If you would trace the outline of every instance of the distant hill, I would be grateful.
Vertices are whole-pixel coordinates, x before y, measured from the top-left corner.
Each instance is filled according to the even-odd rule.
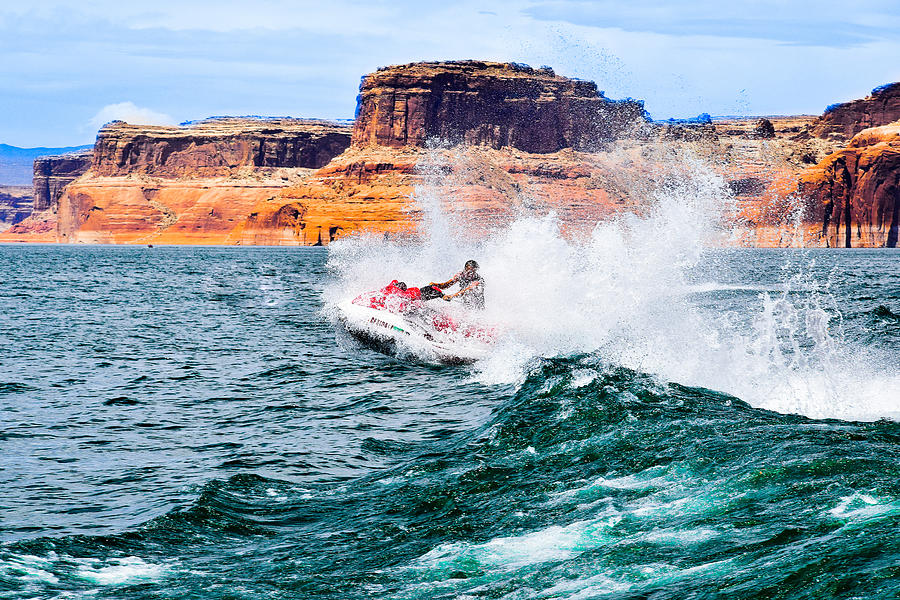
[[[30,186],[32,182],[33,168],[33,161],[37,156],[56,155],[92,148],[92,145],[54,148],[43,147],[31,148],[21,148],[0,143],[0,185],[15,186]]]

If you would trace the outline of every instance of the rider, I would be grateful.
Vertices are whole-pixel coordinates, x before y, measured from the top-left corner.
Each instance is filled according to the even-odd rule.
[[[429,285],[440,289],[444,289],[454,284],[459,284],[460,288],[457,292],[443,296],[444,300],[449,301],[453,298],[458,296],[465,304],[471,308],[484,309],[484,281],[478,272],[479,264],[474,260],[468,260],[464,266],[464,270],[456,274],[453,278],[446,282],[442,283],[431,282]]]

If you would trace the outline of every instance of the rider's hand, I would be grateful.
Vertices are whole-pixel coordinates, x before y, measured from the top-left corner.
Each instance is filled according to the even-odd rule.
[[[451,296],[443,296],[442,299],[448,302],[452,301],[451,300]]]

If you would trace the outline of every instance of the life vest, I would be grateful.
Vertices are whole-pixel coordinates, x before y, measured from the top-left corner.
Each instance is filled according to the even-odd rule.
[[[385,310],[395,313],[403,313],[413,308],[417,308],[421,306],[421,293],[419,288],[413,287],[408,287],[404,290],[397,286],[399,280],[394,280],[386,286],[377,292],[361,295],[354,300],[355,304],[367,305],[371,308],[379,310]]]

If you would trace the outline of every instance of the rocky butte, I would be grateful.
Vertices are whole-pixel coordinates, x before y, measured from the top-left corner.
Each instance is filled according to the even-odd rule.
[[[51,224],[57,240],[67,242],[108,243],[232,243],[231,231],[247,217],[253,205],[322,166],[350,145],[350,125],[324,121],[281,118],[215,118],[174,127],[140,126],[114,121],[100,130],[91,158],[90,170],[67,185],[57,201],[5,233],[0,239],[21,240],[40,234]]]
[[[357,146],[371,144],[391,147],[424,146],[429,139],[452,145],[486,146],[495,149],[509,147],[531,153],[552,153],[563,149],[592,150],[604,141],[614,140],[635,124],[645,119],[643,102],[631,100],[615,101],[607,99],[594,83],[557,76],[549,67],[535,69],[516,63],[495,63],[479,61],[417,63],[382,68],[362,79],[352,143]]]
[[[900,82],[883,85],[874,89],[869,97],[829,106],[821,116],[810,127],[810,134],[819,137],[828,137],[832,136],[840,140],[845,140],[851,138],[864,129],[886,125],[900,119]]]
[[[34,160],[33,167],[33,183],[34,211],[44,211],[57,204],[66,186],[89,170],[93,153],[90,149],[85,151],[76,152],[54,156],[39,157]]]
[[[100,130],[93,151],[92,174],[99,176],[123,176],[142,174],[169,179],[228,176],[243,168],[295,168],[318,169],[349,146],[349,126],[325,121],[279,118],[224,118],[220,117],[189,123],[179,127],[136,126],[121,122],[112,122]]]
[[[721,243],[757,246],[814,245],[891,245],[895,243],[896,143],[883,131],[861,134],[845,149],[846,139],[822,124],[854,111],[873,121],[889,117],[896,86],[884,86],[852,109],[831,109],[823,116],[711,119],[706,115],[686,121],[650,122],[640,101],[608,99],[593,83],[558,76],[549,68],[534,69],[515,63],[458,61],[417,63],[383,68],[362,78],[355,124],[297,119],[217,118],[170,128],[113,123],[100,130],[88,171],[67,185],[57,201],[0,236],[4,240],[34,240],[39,233],[66,242],[322,245],[353,232],[368,231],[382,236],[411,235],[423,214],[417,199],[433,198],[473,236],[482,235],[525,211],[555,211],[567,236],[584,236],[599,221],[625,212],[644,213],[651,207],[657,190],[678,178],[690,177],[689,166],[698,157],[729,185],[721,193],[734,204],[726,217],[735,235]]]

